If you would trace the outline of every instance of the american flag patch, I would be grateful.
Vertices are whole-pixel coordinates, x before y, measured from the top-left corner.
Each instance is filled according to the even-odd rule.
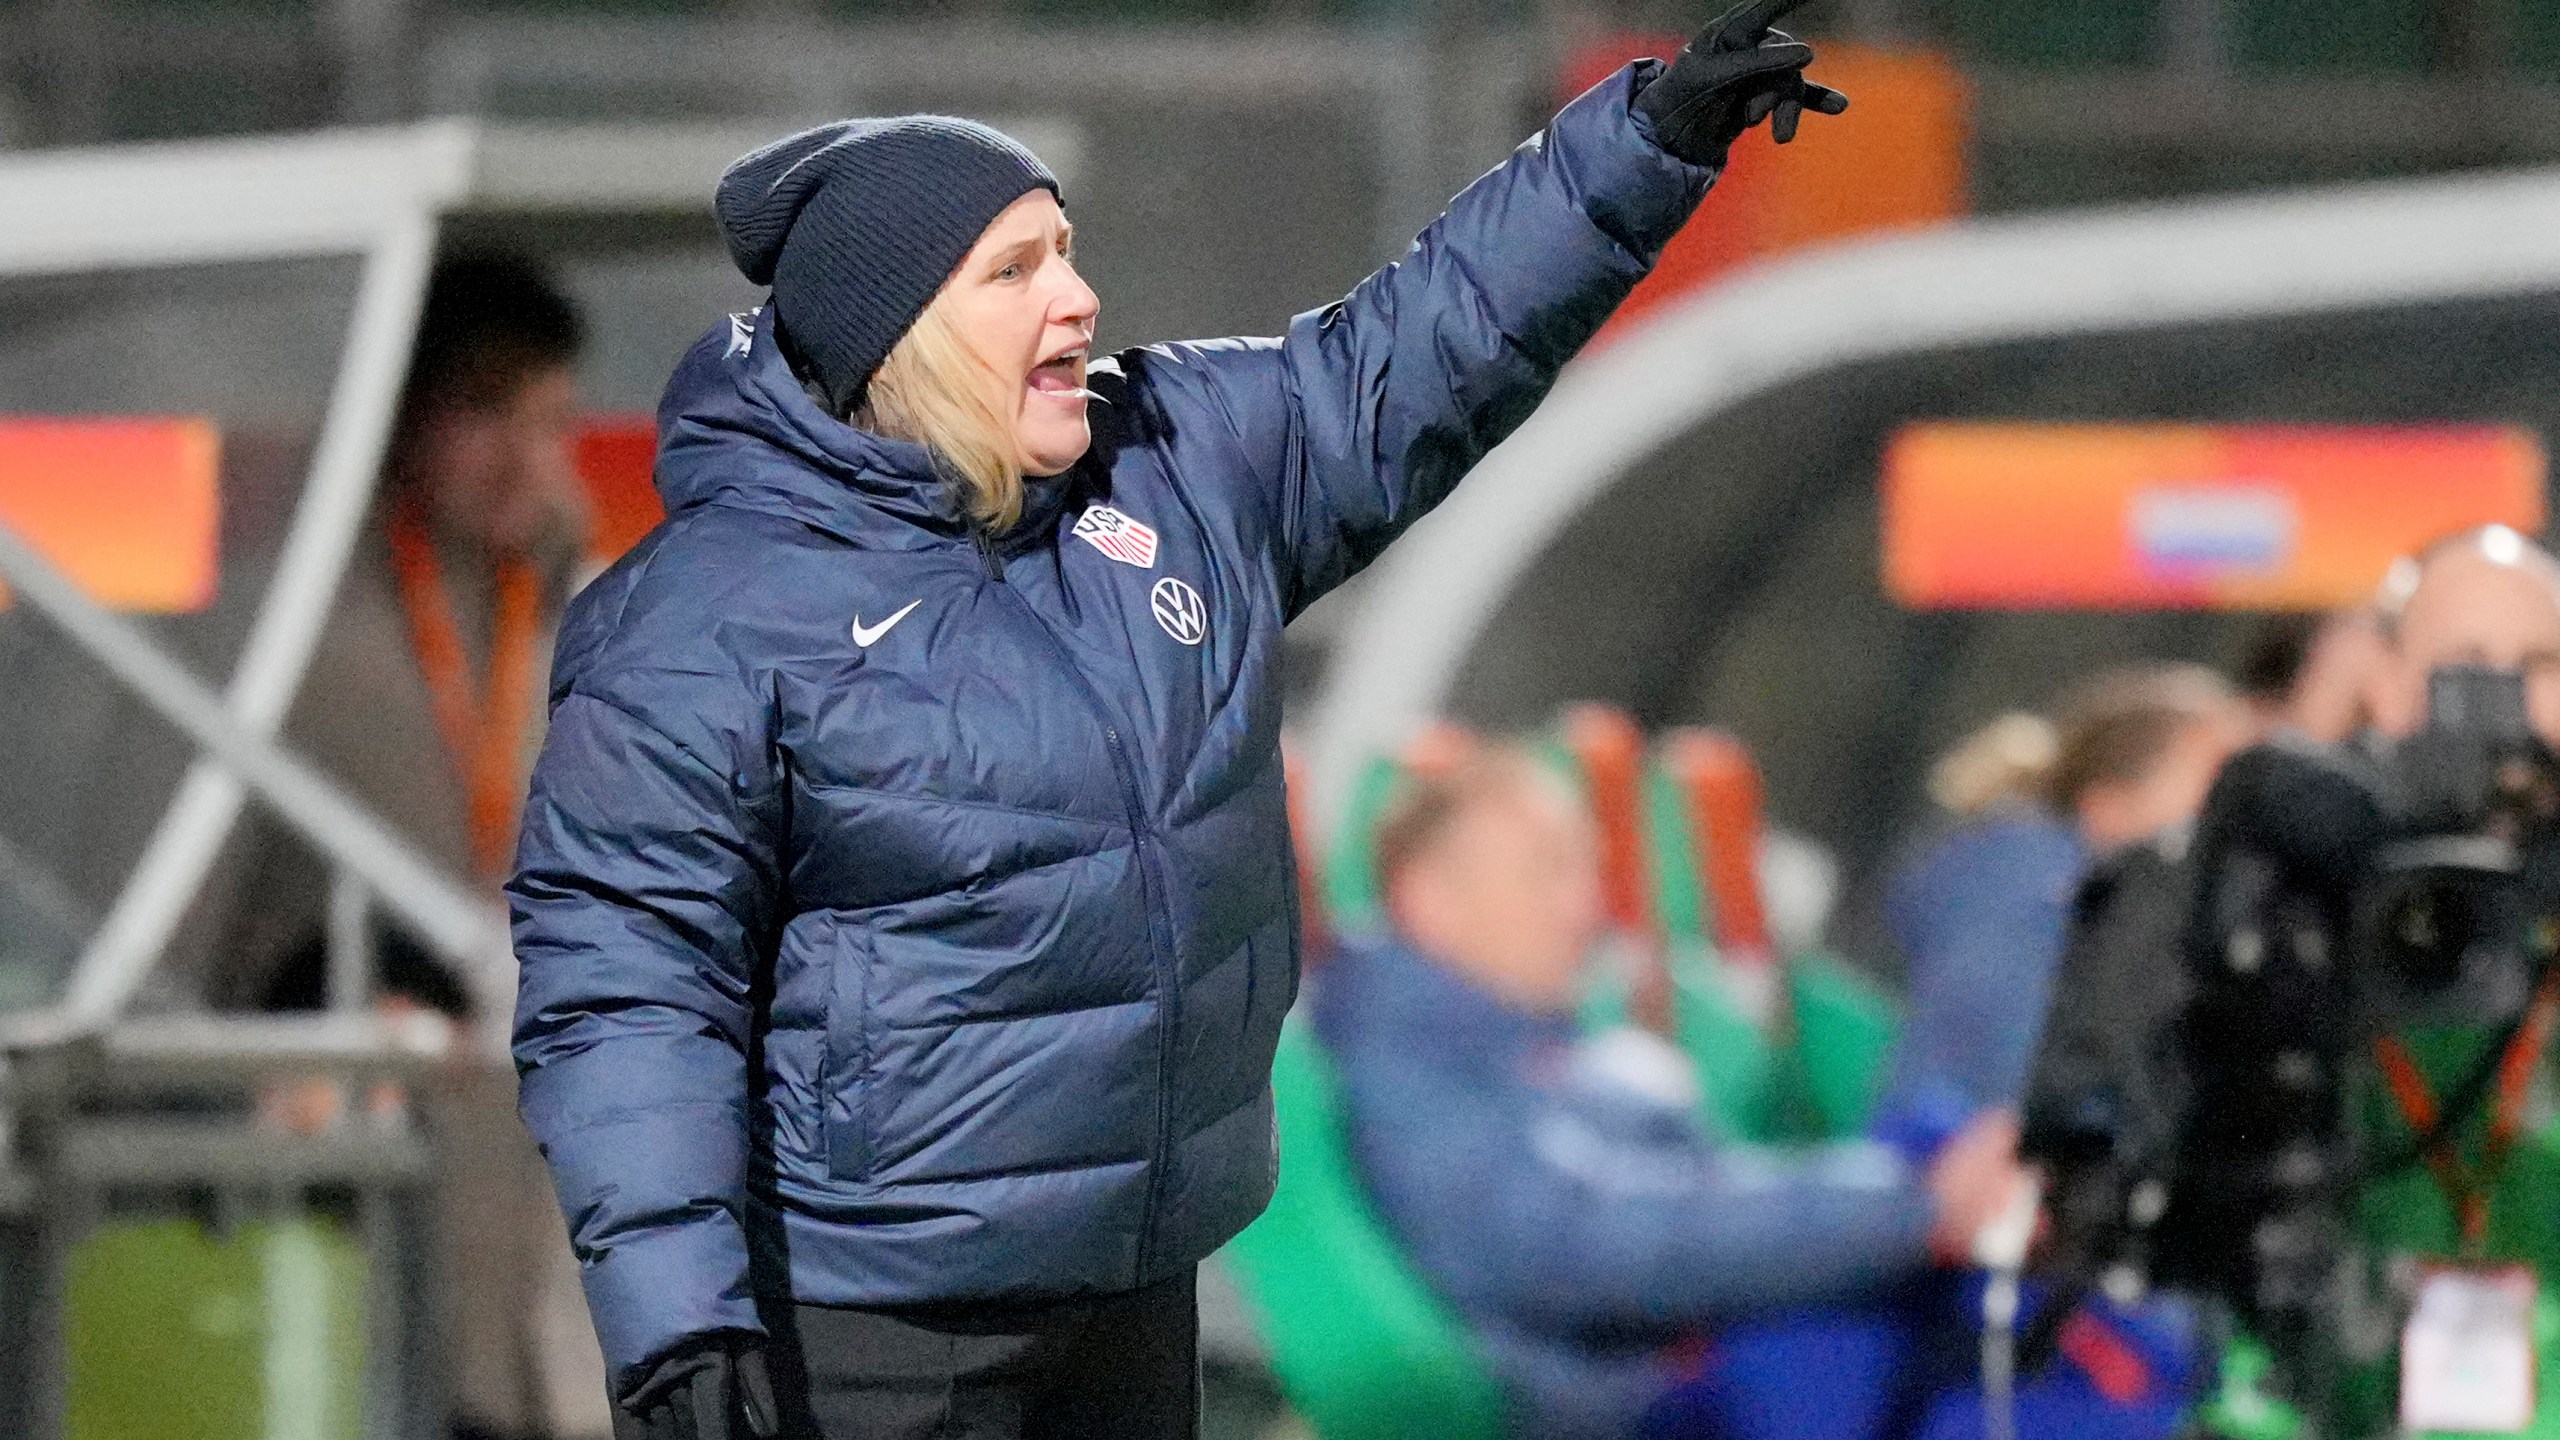
[[[1107,505],[1095,505],[1088,508],[1077,521],[1072,532],[1077,537],[1086,540],[1112,559],[1141,568],[1153,568],[1158,546],[1158,535],[1150,526]]]

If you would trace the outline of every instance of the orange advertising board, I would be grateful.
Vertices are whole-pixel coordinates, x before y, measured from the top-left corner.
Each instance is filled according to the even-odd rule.
[[[654,418],[645,414],[608,414],[591,417],[579,428],[574,441],[574,463],[585,490],[590,512],[589,561],[598,568],[611,564],[639,542],[664,516],[653,478],[657,436]]]
[[[5,525],[99,603],[120,610],[169,614],[200,610],[213,602],[218,584],[220,442],[209,419],[159,417],[0,417],[0,525]]]
[[[1810,76],[1854,97],[1844,115],[1807,117],[1795,141],[1781,150],[1765,123],[1744,134],[1698,216],[1674,237],[1649,275],[1615,314],[1605,335],[1624,334],[1646,312],[1718,280],[1749,263],[1853,237],[1935,226],[1967,211],[1971,92],[1961,70],[1950,58],[1932,51],[1878,48],[1825,39]],[[1617,33],[1570,52],[1563,65],[1563,99],[1584,91],[1635,57],[1677,55],[1685,36]]]
[[[1902,430],[1886,450],[1882,481],[1882,548],[1885,589],[1901,604],[1922,609],[2267,609],[2332,607],[2368,597],[2392,561],[2445,534],[2493,521],[2538,534],[2544,522],[2546,454],[2532,431],[2492,426],[2351,427],[2150,425],[1918,424]]]

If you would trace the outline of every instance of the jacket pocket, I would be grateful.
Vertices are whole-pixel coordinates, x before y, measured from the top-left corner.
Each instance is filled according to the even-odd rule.
[[[866,1180],[872,1170],[874,1151],[867,1100],[874,1082],[870,992],[873,951],[868,932],[849,924],[839,928],[830,963],[831,977],[820,1088],[822,1138],[829,1175],[842,1180]]]

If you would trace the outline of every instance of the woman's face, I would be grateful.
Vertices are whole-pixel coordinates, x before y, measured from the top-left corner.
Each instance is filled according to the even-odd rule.
[[[943,300],[962,337],[995,372],[1014,404],[1017,462],[1025,476],[1060,475],[1082,457],[1090,443],[1085,372],[1099,301],[1072,265],[1072,230],[1054,196],[1036,189],[1015,201],[989,225],[948,283]]]

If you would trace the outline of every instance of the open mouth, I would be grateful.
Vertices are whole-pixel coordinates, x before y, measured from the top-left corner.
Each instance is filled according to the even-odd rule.
[[[1036,392],[1061,398],[1084,398],[1084,375],[1087,352],[1084,347],[1079,346],[1041,363],[1030,370],[1027,381],[1028,387]]]

